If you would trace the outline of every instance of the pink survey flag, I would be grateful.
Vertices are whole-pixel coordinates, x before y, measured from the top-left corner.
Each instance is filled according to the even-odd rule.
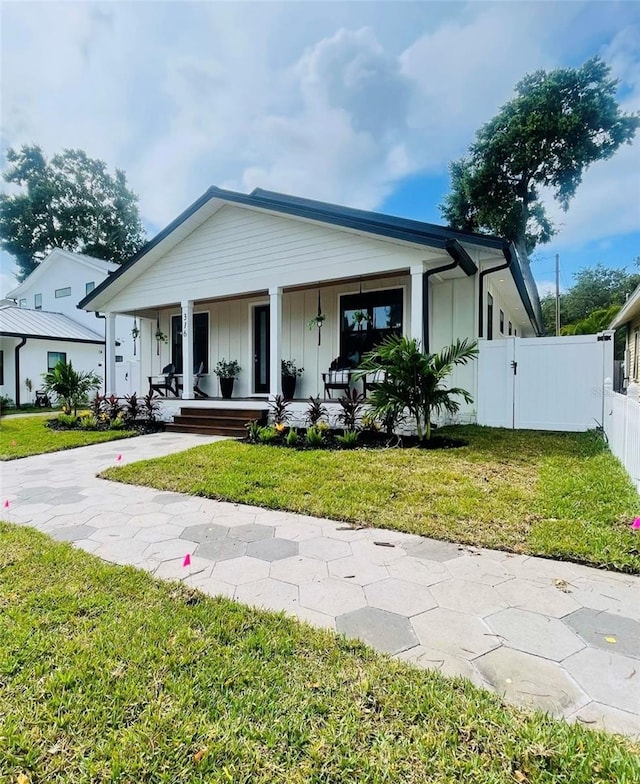
[[[122,460],[122,454],[118,454],[116,457],[116,461],[119,462]]]
[[[8,509],[10,504],[8,499],[4,501],[4,508],[7,509]]]
[[[631,528],[635,530],[639,530],[640,528],[640,517],[637,517],[631,524]]]
[[[185,567],[190,566],[191,562],[191,558],[189,553],[187,553],[184,558],[183,563],[183,567]]]

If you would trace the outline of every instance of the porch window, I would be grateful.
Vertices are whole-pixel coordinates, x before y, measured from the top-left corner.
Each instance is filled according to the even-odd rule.
[[[486,334],[487,340],[493,340],[493,313],[494,303],[492,294],[488,292],[487,297],[487,327]]]
[[[66,352],[47,352],[47,368],[48,372],[52,372],[58,363],[58,362],[62,362],[66,364]]]
[[[340,297],[340,357],[345,367],[355,367],[360,364],[363,354],[372,349],[389,335],[401,335],[403,330],[403,289],[387,290],[348,295]]]
[[[203,373],[208,373],[209,343],[209,314],[205,312],[193,313],[192,334],[192,344],[194,369],[198,368],[201,362],[203,363]],[[182,316],[171,316],[171,360],[177,374],[183,373],[182,334]]]
[[[504,310],[500,309],[499,314],[499,324],[500,334],[503,335],[504,333],[505,320],[505,316],[503,311]]]

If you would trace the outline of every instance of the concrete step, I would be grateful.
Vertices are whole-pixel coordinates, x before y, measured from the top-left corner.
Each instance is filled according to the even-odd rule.
[[[203,426],[211,426],[213,425],[225,427],[244,428],[245,423],[261,417],[255,417],[252,419],[225,417],[212,417],[184,415],[175,415],[173,419],[173,424],[187,425],[194,426],[198,425]]]
[[[192,417],[212,419],[228,419],[245,422],[257,419],[266,418],[269,409],[212,408],[188,407],[181,407],[179,416],[192,418]]]
[[[167,432],[177,432],[192,433],[208,435],[217,435],[235,438],[241,438],[245,437],[247,432],[244,427],[229,427],[221,426],[214,424],[204,425],[180,424],[168,423],[165,428]]]

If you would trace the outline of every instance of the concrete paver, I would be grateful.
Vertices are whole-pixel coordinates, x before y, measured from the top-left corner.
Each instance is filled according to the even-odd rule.
[[[10,502],[9,521],[27,524],[107,560],[137,566],[163,579],[179,580],[206,593],[285,612],[316,626],[355,636],[418,667],[436,669],[448,676],[459,675],[499,692],[510,703],[545,710],[589,726],[640,737],[640,578],[578,565],[431,540],[406,533],[353,526],[340,522],[109,482],[95,477],[105,467],[163,455],[215,441],[217,437],[163,433],[13,461],[2,465],[2,495]],[[187,552],[192,563],[183,566]]]

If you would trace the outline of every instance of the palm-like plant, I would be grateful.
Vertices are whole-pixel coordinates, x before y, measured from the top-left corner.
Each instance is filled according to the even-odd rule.
[[[76,415],[78,405],[85,402],[90,392],[100,386],[101,380],[94,372],[79,372],[74,370],[71,361],[67,363],[60,360],[52,370],[42,376],[44,381],[43,386],[46,392],[55,393],[63,402],[64,407],[69,411],[73,410],[74,417]]]
[[[445,379],[449,376],[456,365],[462,365],[475,358],[478,352],[475,342],[460,340],[437,353],[423,353],[417,340],[402,336],[390,336],[365,355],[354,377],[361,378],[370,372],[381,371],[384,380],[377,384],[369,401],[374,413],[382,418],[398,417],[405,409],[414,420],[419,441],[427,441],[431,436],[431,416],[444,411],[454,415],[460,408],[460,398],[468,403],[472,402],[471,394],[461,388],[444,386]]]

